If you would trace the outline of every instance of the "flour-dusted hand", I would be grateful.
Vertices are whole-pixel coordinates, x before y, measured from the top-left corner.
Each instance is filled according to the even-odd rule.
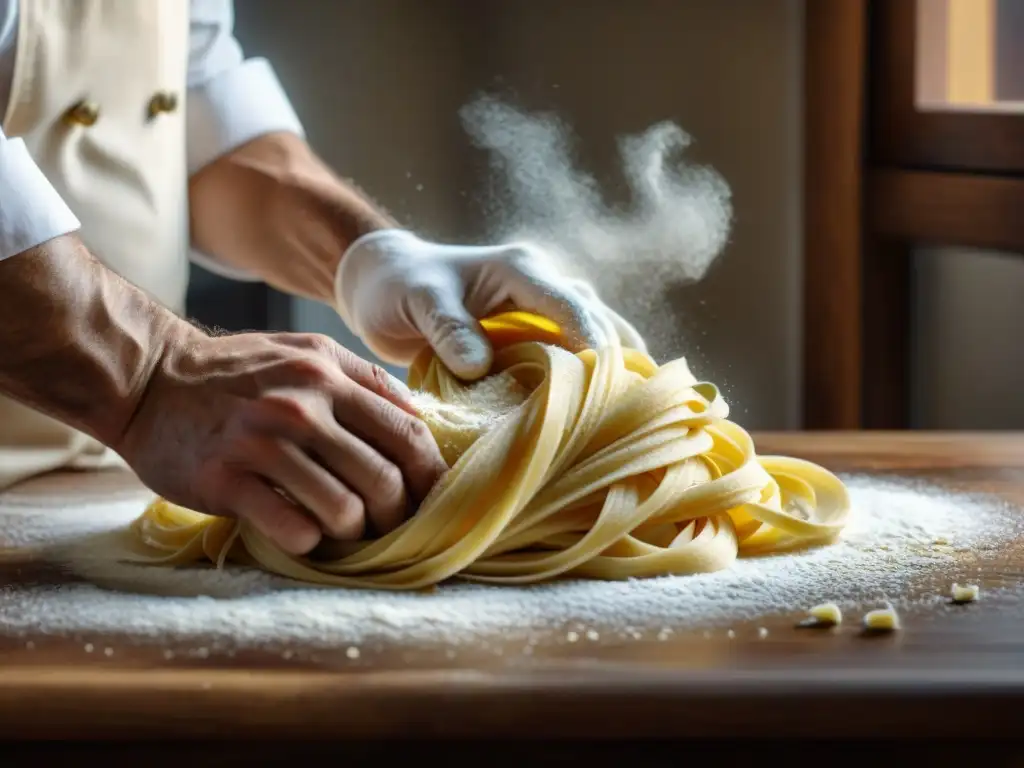
[[[405,230],[387,229],[364,236],[352,244],[341,260],[336,277],[336,306],[341,317],[375,354],[389,363],[406,365],[426,346],[430,346],[454,374],[466,379],[476,379],[489,371],[493,351],[477,320],[497,311],[515,308],[546,316],[561,325],[573,350],[608,345],[615,335],[624,346],[646,349],[638,332],[600,299],[592,287],[584,281],[567,279],[543,250],[527,242],[490,246],[456,246],[428,242]]]
[[[61,236],[0,263],[0,392],[72,426],[119,454],[150,489],[174,503],[208,514],[242,518],[291,554],[308,554],[324,536],[346,539],[392,531],[417,507],[447,468],[434,437],[408,400],[408,391],[384,371],[321,335],[257,333],[213,336],[185,321],[94,259],[76,235]]]
[[[216,515],[243,518],[286,551],[305,555],[325,536],[351,541],[369,532],[381,536],[401,524],[447,468],[432,435],[407,402],[405,388],[382,369],[363,360],[326,337],[312,334],[245,334],[217,337],[192,332],[171,340],[122,439],[115,446],[150,489],[181,505]]]

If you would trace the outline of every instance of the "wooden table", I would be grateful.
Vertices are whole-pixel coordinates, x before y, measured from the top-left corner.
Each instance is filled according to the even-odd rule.
[[[299,664],[283,662],[279,654],[250,653],[227,657],[165,659],[157,650],[140,647],[114,658],[83,658],[80,644],[58,638],[0,640],[0,737],[11,739],[54,738],[105,740],[176,739],[158,755],[182,760],[190,739],[217,739],[241,760],[239,743],[292,742],[287,748],[292,761],[321,740],[343,738],[392,740],[410,736],[611,738],[620,737],[676,738],[810,736],[847,737],[1016,737],[1024,707],[1024,610],[1001,615],[981,602],[965,612],[952,611],[941,621],[907,624],[899,634],[868,641],[852,632],[812,633],[792,631],[792,616],[772,619],[770,637],[759,640],[742,626],[731,641],[682,635],[668,641],[540,647],[529,661],[488,655],[446,663],[393,649],[354,667],[338,655]],[[760,452],[807,457],[835,470],[920,475],[954,488],[996,493],[1024,508],[1024,434],[855,433],[780,434],[755,435]],[[1002,554],[999,573],[981,573],[981,585],[1023,578],[1024,546]],[[261,758],[271,755],[269,743],[256,748]]]

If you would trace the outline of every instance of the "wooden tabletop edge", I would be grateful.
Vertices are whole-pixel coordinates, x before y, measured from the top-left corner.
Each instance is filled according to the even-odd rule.
[[[118,693],[196,691],[289,696],[295,693],[343,696],[350,692],[365,695],[367,691],[414,693],[421,691],[474,691],[540,693],[575,692],[595,694],[605,691],[615,694],[685,692],[692,694],[724,694],[768,692],[797,688],[807,692],[889,690],[912,686],[915,690],[977,688],[1024,693],[1024,669],[976,669],[929,664],[928,668],[859,666],[843,669],[793,666],[724,670],[670,670],[604,662],[583,667],[546,665],[536,669],[519,668],[484,670],[462,669],[376,670],[361,672],[320,670],[186,669],[122,669],[55,666],[5,668],[0,676],[0,701],[13,699],[17,694],[31,692],[67,693],[100,692],[106,696]]]

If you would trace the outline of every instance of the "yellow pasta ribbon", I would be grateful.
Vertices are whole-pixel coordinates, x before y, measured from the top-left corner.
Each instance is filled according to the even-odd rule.
[[[715,385],[695,379],[683,358],[659,367],[647,354],[616,345],[574,354],[563,349],[561,331],[554,322],[515,311],[481,321],[496,351],[491,376],[476,384],[462,383],[427,350],[410,367],[409,384],[422,398],[421,412],[451,467],[413,517],[392,532],[375,540],[333,543],[309,557],[290,556],[244,521],[207,516],[157,498],[131,526],[133,561],[167,565],[243,563],[303,582],[325,586],[411,590],[432,586],[453,577],[497,584],[527,584],[566,576],[610,579],[707,572],[727,568],[741,555],[764,554],[831,542],[842,531],[851,507],[846,487],[835,475],[814,463],[790,457],[756,455],[751,435],[728,419],[728,407]],[[513,394],[497,409],[494,398],[477,396],[488,388]]]

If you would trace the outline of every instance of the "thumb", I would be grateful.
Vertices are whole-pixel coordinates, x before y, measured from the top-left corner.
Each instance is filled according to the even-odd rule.
[[[490,370],[493,360],[493,351],[484,331],[477,319],[469,313],[455,290],[432,286],[416,290],[410,298],[409,306],[414,323],[440,360],[453,373],[463,380],[474,380],[485,376]]]

